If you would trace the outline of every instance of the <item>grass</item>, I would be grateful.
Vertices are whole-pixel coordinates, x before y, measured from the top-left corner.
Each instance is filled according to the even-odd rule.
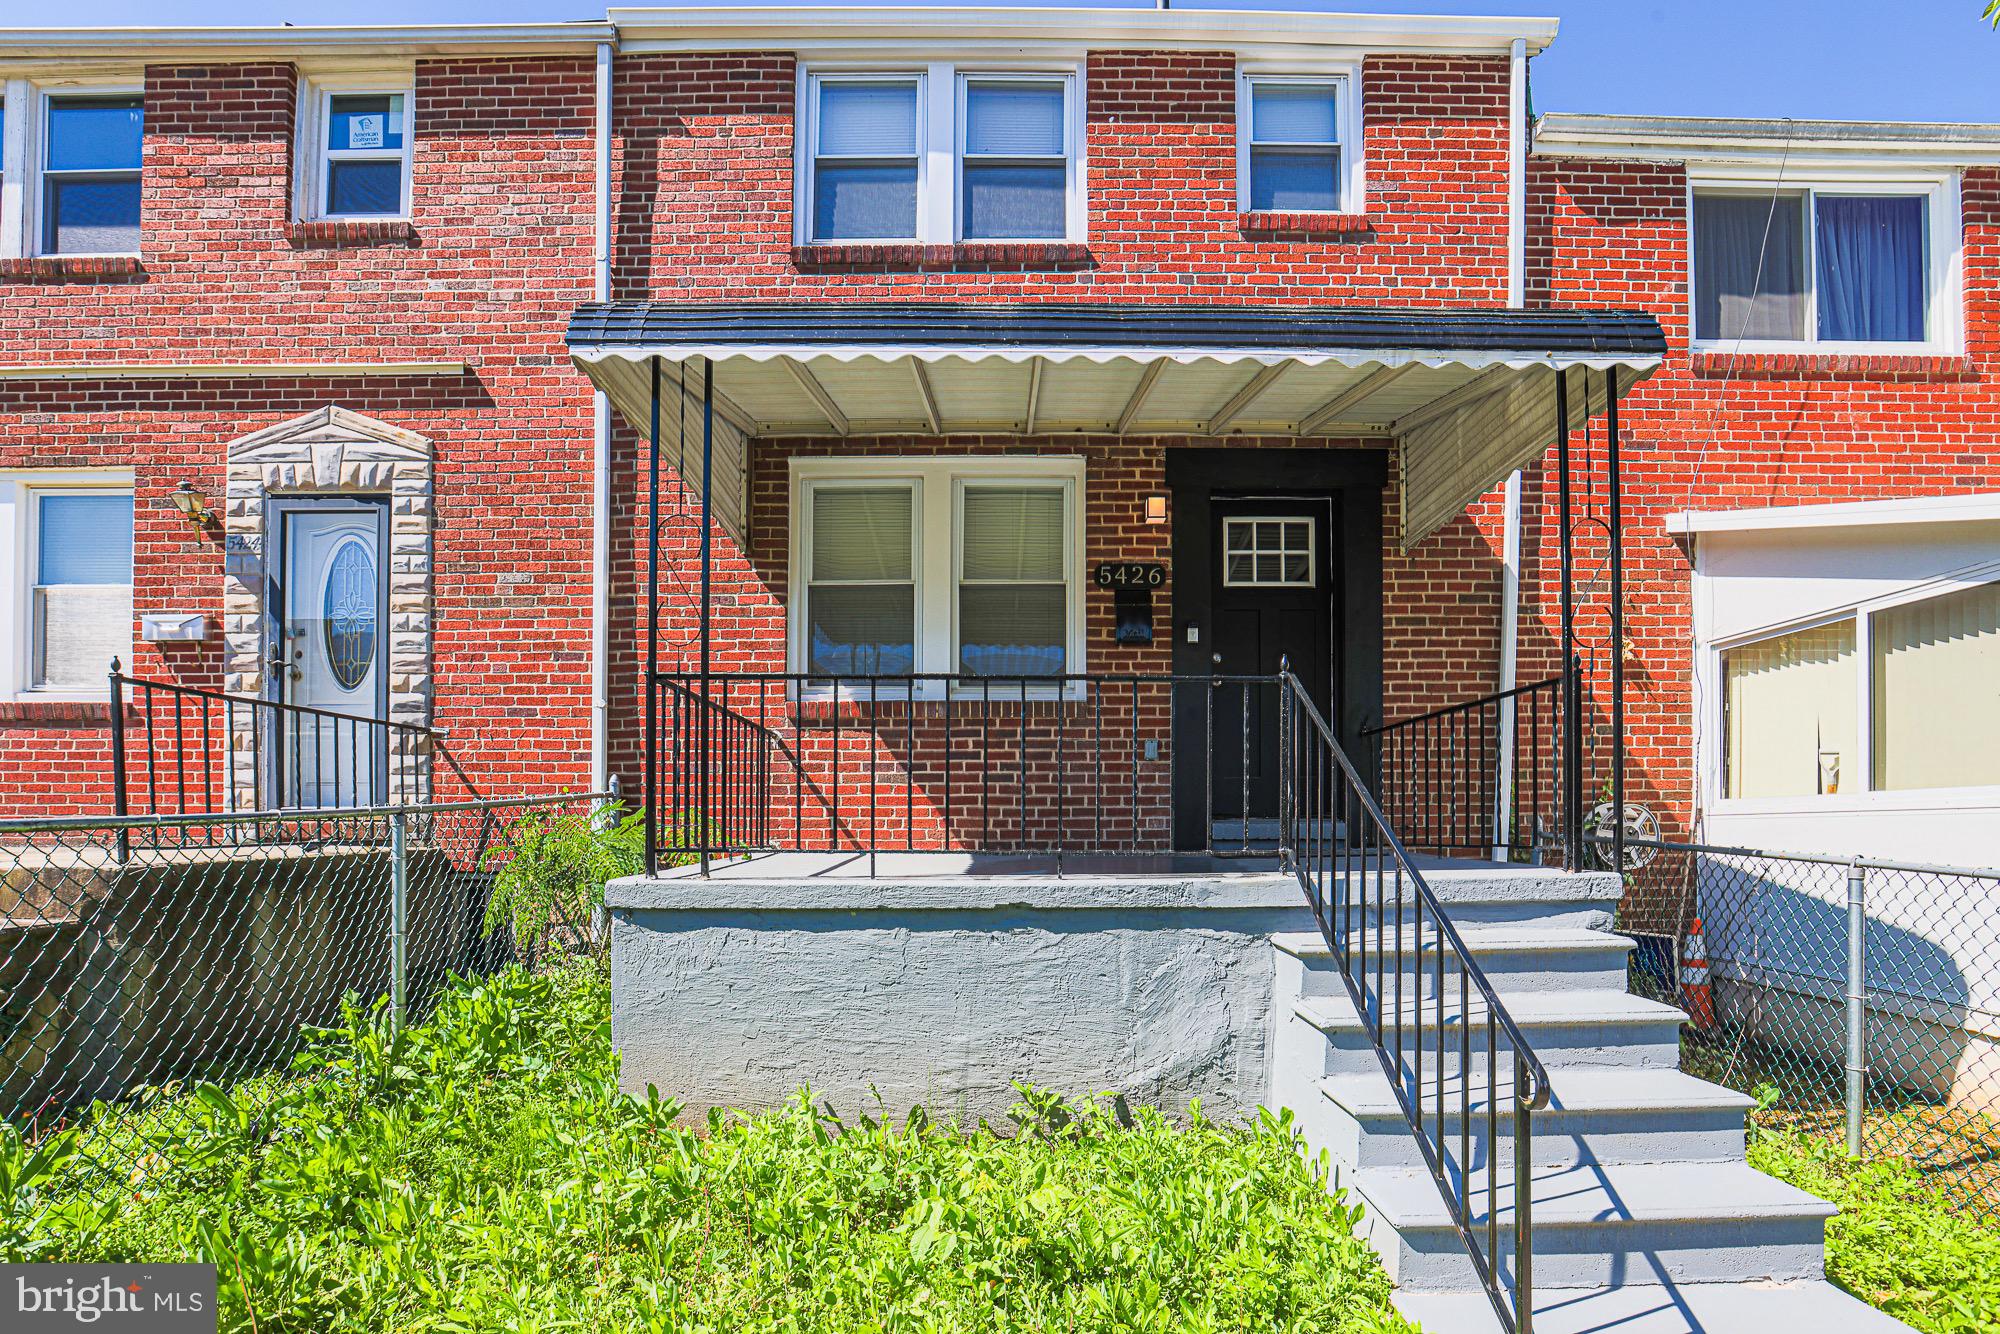
[[[0,1260],[209,1260],[219,1265],[223,1329],[268,1334],[305,1330],[926,1331],[1407,1330],[1387,1307],[1388,1279],[1353,1231],[1354,1214],[1303,1159],[1287,1118],[1238,1129],[1093,1099],[1075,1103],[1027,1090],[1010,1134],[932,1124],[920,1113],[840,1125],[802,1099],[775,1113],[687,1122],[673,1100],[621,1096],[609,1037],[607,988],[594,968],[538,976],[517,970],[447,991],[430,1022],[396,1034],[378,1008],[311,1037],[297,1076],[181,1091],[132,1114],[27,1146],[0,1128]]]

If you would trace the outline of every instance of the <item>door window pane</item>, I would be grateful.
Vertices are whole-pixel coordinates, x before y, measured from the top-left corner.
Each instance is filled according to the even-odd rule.
[[[1851,618],[1729,649],[1722,654],[1725,718],[1724,795],[1731,797],[1789,797],[1859,790],[1861,776],[1852,771],[1858,739],[1856,624]]]
[[[2000,784],[2000,584],[1990,584],[1880,612],[1872,618],[1873,787],[1881,791]]]
[[[1065,493],[1061,488],[1042,486],[969,486],[963,493],[960,542],[959,633],[960,670],[971,675],[1056,675],[1066,670],[1068,588],[1065,579]]]
[[[1805,198],[1801,195],[1697,194],[1693,206],[1696,337],[1706,340],[1795,340],[1805,338],[1806,280],[1804,257]]]
[[[1820,337],[1825,340],[1919,342],[1926,337],[1925,199],[1912,196],[1821,196],[1815,199],[1817,304]]]
[[[1316,585],[1316,546],[1314,521],[1304,517],[1253,518],[1225,518],[1223,525],[1223,569],[1225,586],[1311,587]]]
[[[915,670],[915,602],[912,555],[914,492],[909,486],[817,487],[811,493],[812,550],[805,622],[807,670],[826,674],[901,674]]]

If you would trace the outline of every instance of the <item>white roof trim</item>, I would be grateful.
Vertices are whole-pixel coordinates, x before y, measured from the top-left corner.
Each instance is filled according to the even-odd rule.
[[[465,373],[466,363],[456,361],[396,363],[237,363],[169,364],[129,363],[42,365],[0,365],[0,380],[43,380],[289,378],[322,378],[455,376]]]
[[[157,62],[181,55],[240,58],[338,52],[373,55],[434,52],[452,54],[504,51],[582,52],[617,37],[616,28],[604,21],[565,23],[508,23],[440,25],[390,25],[41,27],[0,29],[0,64],[9,65],[36,59],[86,59],[122,54]]]
[[[1939,523],[2000,521],[2000,492],[1720,511],[1683,511],[1670,514],[1665,519],[1666,531],[1673,536],[1733,532],[1758,532],[1815,528],[1841,528]]]
[[[1537,156],[1660,162],[1762,163],[1785,159],[1794,165],[1820,163],[1889,163],[1945,167],[2000,163],[2000,124],[1669,117],[1550,113],[1536,119],[1532,150]]]
[[[631,52],[736,49],[809,49],[816,52],[852,47],[875,49],[907,42],[960,46],[1002,42],[1018,49],[1053,43],[1068,47],[1127,43],[1151,49],[1292,46],[1364,48],[1373,51],[1458,52],[1506,56],[1514,39],[1524,40],[1530,53],[1539,53],[1554,40],[1558,25],[1554,18],[1427,16],[1289,11],[1075,8],[1008,8],[946,5],[933,7],[786,6],[685,8],[612,8],[607,15],[619,31],[623,49]]]

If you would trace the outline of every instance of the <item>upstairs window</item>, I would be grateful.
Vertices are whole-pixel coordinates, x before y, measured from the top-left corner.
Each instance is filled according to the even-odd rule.
[[[1248,121],[1244,157],[1246,205],[1250,211],[1331,212],[1342,209],[1339,82],[1252,76],[1244,85],[1245,115]]]
[[[1084,218],[1077,166],[1076,81],[1073,73],[963,73],[950,64],[932,64],[918,71],[826,72],[809,77],[803,94],[797,237],[802,243],[863,241],[948,244],[960,241],[1081,239]]]
[[[1698,343],[1727,346],[1741,342],[1765,344],[1918,345],[1938,341],[1940,318],[1934,299],[1940,267],[1934,231],[1941,193],[1823,189],[1697,190],[1692,201],[1694,332]]]
[[[395,219],[408,218],[411,156],[410,95],[405,86],[328,86],[308,83],[302,93],[299,138],[302,152],[298,184],[301,217],[310,219]]]
[[[32,583],[29,592],[30,688],[49,690],[93,690],[102,688],[112,657],[130,658],[132,610],[133,499],[130,491],[40,489],[28,492],[32,510],[30,534]]]
[[[48,96],[42,138],[39,249],[44,254],[136,254],[140,251],[141,173],[143,134],[143,101],[139,94]]]
[[[817,240],[914,239],[918,234],[919,142],[921,78],[900,79],[846,79],[817,81],[814,127],[812,237]]]

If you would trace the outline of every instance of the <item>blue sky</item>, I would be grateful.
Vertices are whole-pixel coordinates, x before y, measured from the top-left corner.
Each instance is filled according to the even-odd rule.
[[[1303,8],[1374,12],[1521,13],[1557,16],[1563,33],[1533,67],[1537,110],[1909,120],[2000,120],[2000,37],[1980,17],[1983,0],[1591,0],[1587,3],[1537,3],[1533,0],[1429,0],[1338,0],[1281,4],[1275,0],[1175,0],[1180,7]],[[341,23],[568,19],[601,17],[604,4],[573,0],[276,0],[66,0],[59,6],[35,6],[39,16],[59,13],[63,23]],[[18,22],[27,7],[11,7]]]

